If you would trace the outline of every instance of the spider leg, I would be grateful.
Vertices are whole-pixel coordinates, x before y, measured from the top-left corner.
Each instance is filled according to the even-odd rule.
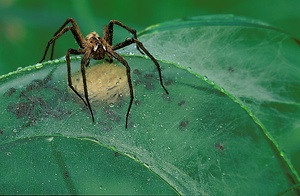
[[[163,83],[162,77],[161,70],[159,63],[157,61],[143,45],[141,42],[134,38],[129,38],[125,40],[125,41],[118,44],[114,46],[113,45],[113,50],[117,50],[121,48],[125,47],[134,43],[138,45],[140,49],[142,49],[145,54],[151,59],[156,66],[159,74],[160,83],[164,90],[165,90],[166,94],[169,94]]]
[[[86,80],[85,68],[89,63],[89,61],[90,53],[87,53],[83,50],[77,50],[69,48],[66,54],[67,69],[68,77],[68,84],[70,88],[84,103],[88,108],[92,116],[93,123],[95,121],[94,118],[94,117],[89,100],[88,95]],[[73,86],[72,83],[71,71],[70,60],[70,54],[84,54],[83,58],[82,56],[81,66],[81,70],[83,82],[83,86],[85,97],[85,99],[79,94]]]
[[[108,45],[112,45],[113,37],[113,25],[117,25],[125,29],[131,33],[133,35],[134,39],[137,39],[136,30],[133,29],[116,20],[111,20],[108,25],[109,26],[105,26],[103,30],[103,36],[105,40],[110,44]],[[140,50],[138,43],[136,46],[140,53],[143,54],[144,54],[142,50]]]
[[[92,111],[90,103],[88,96],[88,92],[86,80],[85,66],[86,68],[89,64],[91,56],[91,50],[87,50],[84,54],[81,61],[81,70],[83,82],[84,92],[86,103],[87,106],[91,114],[93,122],[95,122],[94,117],[93,111]]]
[[[126,70],[127,80],[130,92],[130,100],[126,115],[126,119],[125,128],[129,127],[128,126],[128,121],[131,108],[133,103],[134,95],[133,87],[131,77],[130,68],[126,60],[121,56],[114,51],[113,52],[112,48],[108,48],[106,52],[108,53],[116,59],[125,66]]]
[[[81,33],[79,28],[75,20],[71,18],[68,18],[64,23],[58,30],[54,35],[53,37],[48,43],[44,52],[44,54],[40,62],[41,62],[46,59],[45,58],[49,48],[51,44],[52,46],[50,59],[52,60],[53,58],[55,41],[61,36],[68,31],[71,30],[72,33],[76,41],[81,48],[84,48],[85,39]],[[72,26],[67,26],[71,21]]]

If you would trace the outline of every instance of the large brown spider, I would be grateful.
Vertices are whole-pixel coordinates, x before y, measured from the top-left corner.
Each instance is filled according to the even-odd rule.
[[[145,53],[149,58],[153,61],[157,68],[161,85],[167,94],[169,94],[165,87],[162,80],[161,69],[159,64],[155,58],[148,52],[141,42],[137,40],[136,30],[130,28],[120,22],[116,20],[111,20],[108,25],[103,27],[103,37],[100,37],[96,32],[92,32],[84,38],[75,20],[71,18],[68,18],[54,35],[52,39],[48,42],[41,62],[45,59],[49,48],[52,43],[52,47],[50,59],[53,59],[55,41],[61,36],[65,33],[70,30],[79,46],[79,49],[75,49],[69,48],[66,53],[67,70],[68,78],[68,85],[75,93],[85,104],[88,108],[91,114],[93,122],[95,121],[93,111],[92,111],[89,99],[88,94],[86,79],[85,67],[89,66],[90,59],[100,60],[106,57],[110,58],[106,61],[112,62],[114,58],[124,65],[126,69],[126,73],[130,92],[130,100],[128,108],[126,115],[126,119],[125,128],[129,127],[128,126],[128,119],[131,107],[133,102],[134,96],[133,88],[131,79],[130,68],[126,60],[114,51],[135,43],[138,50],[143,54]],[[76,55],[83,54],[81,61],[81,70],[83,82],[83,86],[85,99],[76,91],[72,84],[71,72],[70,59],[70,54],[74,54]],[[123,42],[112,46],[113,34],[113,25],[118,25],[123,28],[130,32],[133,36],[133,38],[128,38]],[[70,22],[73,26],[67,26]]]

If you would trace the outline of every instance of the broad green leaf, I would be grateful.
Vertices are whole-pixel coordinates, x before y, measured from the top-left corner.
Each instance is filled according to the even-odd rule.
[[[166,95],[159,83],[157,71],[152,61],[141,56],[133,46],[121,51],[131,68],[135,97],[129,120],[129,128],[125,130],[125,117],[129,99],[125,94],[107,101],[96,100],[91,103],[95,116],[95,123],[92,122],[90,114],[84,104],[68,87],[66,80],[66,62],[62,59],[24,68],[0,78],[1,110],[0,140],[1,150],[0,160],[2,177],[0,181],[1,193],[57,193],[86,194],[90,193],[159,194],[212,195],[275,195],[299,183],[297,163],[299,136],[299,62],[299,46],[296,40],[268,25],[248,19],[229,16],[210,16],[180,20],[154,26],[143,32],[140,39],[148,50],[159,60],[163,70],[163,79],[170,94]],[[78,72],[80,65],[80,58],[73,58],[71,62],[74,76]],[[91,61],[91,68],[105,65],[98,61]],[[287,193],[297,194],[297,188]],[[93,82],[90,76],[88,81]]]

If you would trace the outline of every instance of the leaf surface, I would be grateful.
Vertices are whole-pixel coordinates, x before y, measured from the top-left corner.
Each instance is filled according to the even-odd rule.
[[[59,193],[95,193],[158,194],[211,195],[257,194],[274,195],[299,182],[296,154],[299,152],[299,107],[299,62],[299,46],[296,40],[268,25],[248,19],[229,16],[211,16],[175,21],[154,26],[141,33],[140,39],[148,50],[160,61],[164,82],[170,94],[166,95],[159,83],[157,70],[150,59],[142,57],[133,46],[120,51],[128,62],[131,67],[135,99],[130,115],[129,128],[125,129],[125,119],[129,98],[125,95],[110,103],[99,101],[92,102],[96,123],[92,122],[89,112],[80,99],[69,90],[66,80],[66,64],[63,59],[28,67],[1,78],[0,83],[1,103],[1,152],[0,161],[3,165],[1,173],[5,173],[5,177],[1,179],[0,184],[5,186],[4,193],[51,193],[55,190]],[[71,61],[73,72],[79,71],[80,59],[74,57]],[[95,61],[91,61],[91,66],[104,66]],[[17,167],[23,163],[27,163],[27,167]],[[25,180],[16,181],[22,175]]]

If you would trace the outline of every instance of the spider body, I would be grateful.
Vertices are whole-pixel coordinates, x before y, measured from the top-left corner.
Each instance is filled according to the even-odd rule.
[[[89,33],[86,37],[87,44],[89,48],[87,49],[90,50],[92,52],[91,54],[95,60],[101,60],[105,58],[105,53],[106,49],[105,45],[108,45],[108,43],[95,32]]]
[[[86,74],[85,69],[89,64],[91,58],[98,60],[105,59],[103,58],[108,57],[107,61],[111,62],[115,59],[125,66],[130,95],[130,100],[128,108],[126,115],[126,119],[125,128],[129,127],[128,126],[128,120],[130,112],[134,97],[134,93],[131,78],[130,67],[125,59],[116,52],[114,51],[122,48],[132,44],[136,44],[137,49],[143,54],[145,53],[153,62],[157,68],[161,85],[167,94],[169,94],[165,87],[163,83],[160,66],[156,59],[154,58],[137,38],[136,31],[126,26],[120,22],[115,20],[111,20],[109,24],[103,28],[103,37],[99,36],[96,32],[92,32],[85,37],[84,38],[75,20],[69,17],[58,30],[54,35],[52,39],[48,42],[41,62],[45,59],[50,46],[52,45],[51,54],[50,58],[53,59],[54,48],[56,40],[60,37],[66,32],[71,31],[75,39],[79,46],[79,49],[75,49],[69,48],[66,53],[66,57],[68,78],[68,84],[70,88],[85,104],[88,108],[91,114],[93,122],[95,121],[94,116],[89,99],[86,78]],[[78,55],[83,55],[81,61],[81,73],[82,77],[84,94],[84,98],[76,91],[72,84],[71,72],[70,57],[71,54]],[[129,38],[122,42],[113,46],[112,47],[113,35],[113,25],[117,25],[128,31],[133,35],[133,38]],[[71,26],[67,25],[71,22]]]

